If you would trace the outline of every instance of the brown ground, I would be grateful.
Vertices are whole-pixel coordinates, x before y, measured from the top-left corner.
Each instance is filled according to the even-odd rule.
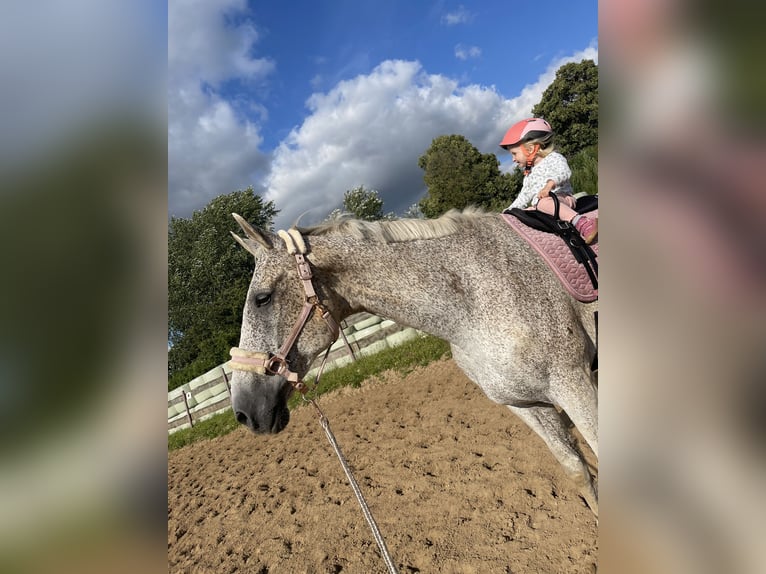
[[[597,559],[597,522],[540,439],[506,409],[493,403],[449,360],[437,362],[406,376],[389,375],[365,383],[361,389],[343,389],[319,400],[401,573],[593,573]],[[290,424],[281,434],[255,437],[242,428],[229,435],[168,453],[168,560],[171,573],[367,573],[388,571],[341,467],[311,407],[294,410]]]

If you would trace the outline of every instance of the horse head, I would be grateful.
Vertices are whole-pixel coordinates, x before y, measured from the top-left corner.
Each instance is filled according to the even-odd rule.
[[[329,311],[323,321],[322,312],[337,307],[331,292],[318,285],[316,270],[299,252],[296,256],[296,239],[300,246],[299,251],[306,251],[301,235],[292,229],[289,234],[282,231],[277,235],[254,228],[237,214],[232,214],[245,234],[245,238],[232,233],[237,242],[255,257],[255,266],[244,307],[239,347],[231,350],[233,374],[231,383],[232,407],[237,421],[257,433],[278,433],[290,422],[287,401],[318,354],[333,342],[338,333],[328,329]],[[313,279],[305,280],[305,273],[313,273]],[[296,260],[304,260],[304,268],[297,265]],[[317,291],[311,297],[315,284]]]

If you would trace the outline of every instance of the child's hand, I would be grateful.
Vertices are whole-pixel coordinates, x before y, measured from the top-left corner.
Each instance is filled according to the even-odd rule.
[[[539,191],[537,195],[538,199],[541,199],[548,196],[555,186],[555,182],[549,179],[544,187]]]

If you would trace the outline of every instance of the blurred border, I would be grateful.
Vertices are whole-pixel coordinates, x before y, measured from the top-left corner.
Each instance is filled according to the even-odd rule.
[[[167,6],[148,1],[103,3],[76,0],[66,3],[5,2],[0,17],[0,97],[5,115],[0,141],[0,237],[3,248],[0,336],[0,572],[165,571],[166,430],[165,425],[167,168],[165,82],[167,34]],[[601,245],[600,406],[602,454],[600,461],[601,572],[762,572],[766,525],[764,429],[766,398],[764,250],[764,96],[762,9],[757,3],[678,0],[609,0],[600,2],[601,138]]]
[[[0,102],[4,113],[0,141],[0,243],[3,247],[3,278],[0,289],[0,572],[150,572],[166,570],[164,535],[166,516],[166,297],[167,169],[165,81],[167,54],[167,5],[146,0],[130,2],[98,2],[94,0],[30,3],[12,0],[3,4],[0,16]]]
[[[601,1],[599,21],[601,131],[600,180],[602,203],[601,245],[600,406],[600,571],[627,573],[756,573],[764,570],[766,526],[765,478],[766,335],[766,220],[766,150],[764,138],[763,10],[754,3],[679,0]]]

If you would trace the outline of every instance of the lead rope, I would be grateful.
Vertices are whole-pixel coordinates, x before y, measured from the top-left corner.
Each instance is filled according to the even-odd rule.
[[[304,401],[309,402],[314,406],[318,413],[320,423],[343,468],[368,524],[390,574],[398,574],[381,533],[373,516],[346,460],[335,437],[330,428],[329,420],[320,408],[314,398],[308,399],[305,394],[308,389],[304,386],[300,389]],[[320,378],[323,372],[330,349],[326,352],[314,382],[314,390],[318,387]],[[353,359],[356,360],[356,356],[346,340],[347,346],[351,352]],[[342,328],[339,333],[343,334]]]
[[[397,570],[390,555],[381,533],[348,464],[344,457],[335,437],[330,428],[329,421],[319,407],[314,399],[305,399],[313,404],[319,415],[320,423],[344,470],[353,491],[360,505],[365,518],[371,530],[388,570],[392,574],[398,574]]]

